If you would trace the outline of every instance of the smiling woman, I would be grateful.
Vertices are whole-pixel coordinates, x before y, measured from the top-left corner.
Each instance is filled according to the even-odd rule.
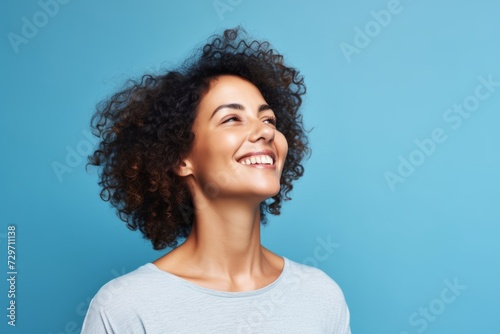
[[[286,138],[276,127],[276,117],[260,92],[250,81],[234,75],[221,75],[211,81],[208,92],[201,99],[197,116],[193,126],[195,139],[191,150],[182,162],[177,174],[187,179],[191,194],[204,204],[204,189],[208,189],[208,184],[215,182],[218,186],[217,196],[213,196],[208,200],[213,203],[230,203],[236,206],[240,201],[257,209],[261,202],[278,194],[280,190],[280,179],[286,158],[288,147]],[[223,185],[212,178],[213,170],[226,177]]]
[[[89,158],[89,164],[103,167],[100,183],[102,200],[111,202],[131,230],[139,229],[155,249],[174,248],[165,255],[105,284],[93,298],[83,325],[82,333],[332,333],[350,334],[349,311],[339,285],[320,269],[304,265],[273,253],[260,244],[260,226],[267,223],[266,212],[277,215],[293,187],[292,182],[303,175],[302,159],[310,153],[299,109],[305,89],[303,79],[295,69],[284,65],[283,58],[265,42],[245,40],[245,31],[238,27],[214,36],[178,69],[156,76],[148,75],[100,104],[91,122],[95,135],[101,138],[100,146]],[[118,284],[126,289],[111,289]],[[187,239],[179,246],[178,238]]]

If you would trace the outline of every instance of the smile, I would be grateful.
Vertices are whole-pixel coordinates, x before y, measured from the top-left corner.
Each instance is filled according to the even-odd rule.
[[[255,156],[246,157],[238,161],[240,163],[246,165],[274,165],[274,161],[272,157],[268,155],[253,155]]]

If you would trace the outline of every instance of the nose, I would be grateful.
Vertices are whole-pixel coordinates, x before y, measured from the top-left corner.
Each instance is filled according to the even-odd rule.
[[[264,121],[260,119],[255,119],[252,123],[252,130],[250,136],[249,135],[249,140],[253,142],[263,139],[264,141],[269,142],[273,141],[275,136],[275,129],[270,125],[266,123],[264,123]]]

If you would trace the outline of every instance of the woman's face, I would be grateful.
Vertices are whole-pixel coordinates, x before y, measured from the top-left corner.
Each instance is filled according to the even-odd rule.
[[[232,197],[238,196],[255,198],[261,201],[277,194],[280,189],[280,178],[286,157],[288,145],[284,135],[276,129],[274,113],[264,99],[258,88],[248,81],[240,77],[232,75],[221,75],[212,81],[208,92],[202,97],[193,127],[195,137],[192,149],[180,168],[181,176],[190,176],[189,182],[211,198]]]

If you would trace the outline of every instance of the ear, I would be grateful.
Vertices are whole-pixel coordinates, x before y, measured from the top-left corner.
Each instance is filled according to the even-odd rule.
[[[178,176],[183,177],[193,174],[193,169],[192,164],[190,160],[186,158],[187,159],[181,159],[178,164],[176,168],[175,167],[175,172]]]

